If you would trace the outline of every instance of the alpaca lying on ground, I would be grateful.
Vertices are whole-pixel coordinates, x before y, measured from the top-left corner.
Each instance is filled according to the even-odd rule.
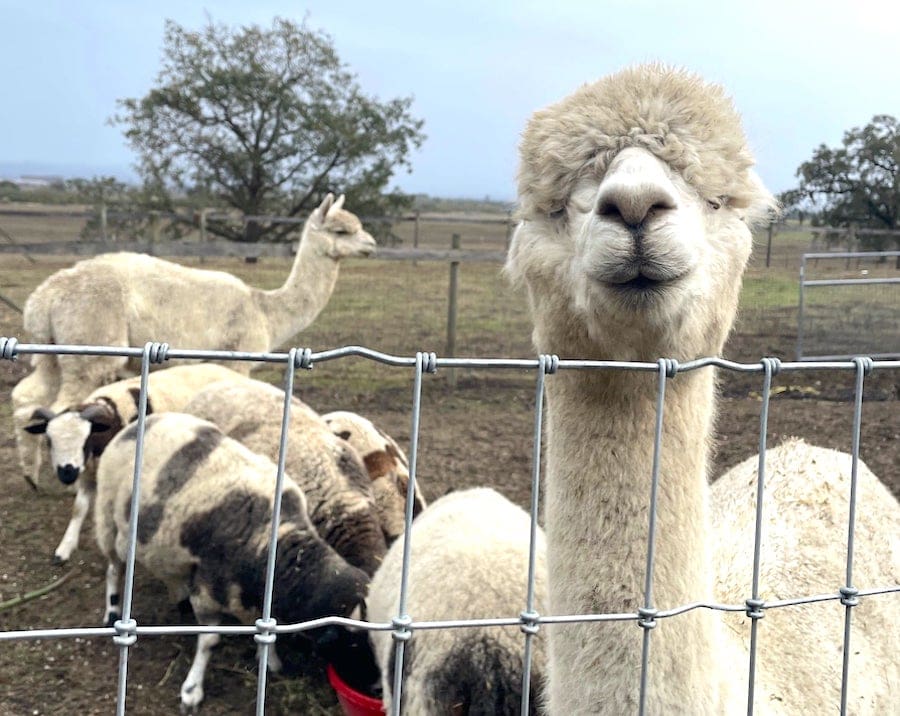
[[[347,441],[363,460],[370,478],[379,517],[388,545],[404,532],[405,526],[405,509],[409,480],[409,468],[407,456],[395,441],[366,418],[348,411],[334,411],[322,415],[322,419],[335,434]],[[414,518],[426,507],[425,500],[416,483],[413,510]]]
[[[751,228],[765,218],[775,203],[754,173],[739,118],[722,89],[685,72],[652,63],[628,69],[586,86],[533,116],[523,133],[518,181],[521,219],[510,248],[506,271],[527,290],[534,323],[533,340],[539,352],[584,359],[655,361],[663,356],[681,361],[720,353],[735,316],[742,274],[751,249]],[[639,372],[563,369],[548,379],[546,506],[550,607],[554,614],[635,613],[644,602],[658,376]],[[751,596],[754,477],[746,465],[710,489],[706,478],[714,410],[714,377],[711,368],[677,374],[667,381],[660,458],[652,606],[662,609],[709,599],[742,603]],[[792,442],[769,455],[773,470],[766,496],[761,595],[764,600],[839,591],[846,578],[847,457]],[[656,622],[650,640],[646,713],[734,713],[746,711],[749,619],[696,610]],[[836,710],[844,608],[834,603],[765,612],[759,636],[755,702],[758,713],[823,714]],[[556,625],[550,629],[548,713],[634,713],[638,706],[643,641],[632,622]],[[852,612],[849,708],[854,714],[895,712],[900,695],[900,633],[889,626],[900,620],[900,601],[890,596],[862,598]],[[857,550],[853,577],[856,588],[895,586],[900,576],[900,505],[862,465],[856,533],[869,542]]]
[[[412,522],[408,610],[414,621],[427,621],[517,616],[525,609],[530,531],[530,516],[491,488],[476,488],[449,494],[435,501]],[[401,714],[450,714],[519,715],[521,703],[525,641],[519,626],[415,630],[405,649]],[[389,622],[398,615],[403,539],[395,541],[371,582],[367,603],[367,617],[372,622]],[[385,712],[391,713],[395,644],[390,631],[371,631],[370,636],[381,673]],[[537,694],[544,677],[545,655],[543,629],[534,639],[530,703],[530,713],[537,714]],[[543,532],[538,531],[535,608],[543,614],[546,608],[546,558]]]
[[[225,614],[251,624],[261,616],[276,473],[275,464],[226,436],[211,423],[180,413],[159,413],[146,418],[136,561],[165,583],[174,602],[188,599],[199,624],[218,625]],[[362,604],[368,581],[366,573],[350,565],[323,541],[310,522],[303,491],[285,474],[272,613],[277,622],[298,622],[330,615],[348,616]],[[107,574],[106,623],[113,624],[120,616],[121,575],[127,550],[130,505],[137,424],[130,425],[111,441],[98,464],[96,526],[97,544],[109,563]],[[213,648],[220,640],[219,634],[199,635],[195,658],[181,689],[182,709],[194,709],[202,702],[204,673]],[[272,651],[273,667],[279,663]]]
[[[80,262],[47,278],[27,299],[24,309],[24,329],[34,343],[125,346],[142,346],[149,341],[164,341],[179,348],[249,351],[269,351],[281,345],[311,323],[327,303],[336,284],[340,259],[373,253],[376,244],[355,215],[343,209],[343,195],[335,201],[330,193],[306,222],[290,275],[282,287],[269,291],[251,287],[229,273],[191,268],[149,256],[130,253],[105,254]],[[129,362],[123,357],[34,355],[32,359],[33,371],[18,383],[12,392],[15,429],[23,472],[36,483],[37,442],[24,440],[22,427],[36,407],[49,406],[54,410],[79,402],[94,389],[123,376]],[[233,363],[235,370],[250,371],[250,363]]]
[[[67,562],[77,545],[83,522],[89,511],[96,487],[93,466],[109,442],[120,430],[137,418],[141,378],[137,376],[103,386],[89,395],[84,402],[56,413],[44,407],[36,410],[25,429],[30,434],[45,435],[50,448],[51,463],[60,481],[67,486],[78,482],[72,517],[64,535],[54,553],[54,564]],[[225,380],[243,380],[242,375],[220,365],[200,363],[173,367],[151,373],[148,377],[147,413],[181,410],[199,390],[212,383]]]
[[[372,575],[381,562],[387,547],[366,468],[354,449],[331,432],[320,416],[298,399],[292,398],[291,417],[288,435],[286,470],[306,494],[311,519],[319,534],[348,561]],[[215,423],[226,434],[238,440],[250,449],[277,462],[278,457],[285,391],[260,381],[248,379],[240,382],[228,382],[211,385],[199,393],[185,406],[184,411]]]

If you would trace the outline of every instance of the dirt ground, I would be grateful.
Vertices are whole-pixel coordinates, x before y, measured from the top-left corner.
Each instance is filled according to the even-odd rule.
[[[534,388],[531,376],[502,379],[480,373],[459,376],[459,387],[451,394],[443,377],[426,378],[419,450],[419,478],[430,500],[452,489],[489,483],[524,507],[529,501]],[[0,602],[48,584],[72,570],[68,582],[43,597],[0,613],[0,630],[100,625],[104,601],[104,566],[93,544],[89,519],[71,567],[52,567],[50,556],[68,521],[72,499],[47,476],[42,491],[35,493],[19,476],[11,430],[4,424],[0,433],[0,463],[4,475],[0,501]],[[108,638],[0,642],[0,714],[111,714],[115,703],[117,652]],[[847,371],[803,372],[777,375],[770,414],[769,445],[775,445],[788,435],[797,435],[822,446],[850,450],[854,375]],[[177,712],[179,688],[194,652],[192,637],[141,637],[131,652],[128,685],[128,713],[168,714]],[[900,496],[898,392],[900,370],[876,372],[868,379],[863,414],[862,457]],[[714,474],[757,452],[761,375],[723,373]],[[255,697],[255,650],[251,639],[226,638],[214,654],[208,673],[203,714],[252,714]],[[297,393],[321,412],[342,406],[368,415],[407,447],[410,433],[411,390],[390,389],[354,394],[316,388],[315,371],[299,383]],[[333,695],[325,685],[322,664],[310,659],[301,668],[304,679],[271,678],[266,713],[339,714]],[[792,356],[795,330],[792,322],[775,316],[758,332],[748,330],[733,337],[726,354],[737,360],[756,360],[763,355]],[[134,617],[143,624],[173,624],[178,622],[178,610],[167,602],[162,587],[138,571]],[[24,373],[23,365],[0,361],[0,405],[8,406],[10,389]]]

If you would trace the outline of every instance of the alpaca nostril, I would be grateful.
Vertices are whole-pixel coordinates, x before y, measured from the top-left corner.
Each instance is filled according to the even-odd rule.
[[[635,228],[646,222],[653,215],[676,209],[677,205],[673,198],[661,187],[647,187],[650,191],[636,191],[620,185],[610,187],[605,191],[601,191],[597,206],[597,214],[620,222],[629,228]]]

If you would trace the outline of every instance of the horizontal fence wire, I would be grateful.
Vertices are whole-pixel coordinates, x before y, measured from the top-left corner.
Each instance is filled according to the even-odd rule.
[[[252,636],[261,647],[272,646],[280,634],[295,634],[331,625],[378,631],[390,631],[395,641],[395,663],[393,714],[399,714],[402,695],[404,645],[418,630],[519,627],[523,633],[524,664],[522,714],[528,713],[533,640],[542,625],[633,621],[644,628],[639,712],[644,713],[647,684],[653,680],[648,668],[652,629],[658,620],[671,619],[698,609],[726,612],[744,612],[751,620],[751,640],[748,679],[747,714],[753,714],[757,622],[766,611],[827,601],[837,601],[845,607],[841,711],[846,712],[848,675],[850,668],[851,611],[860,598],[900,592],[900,583],[858,590],[852,583],[856,488],[864,377],[874,370],[900,370],[900,360],[876,360],[866,357],[838,360],[784,362],[768,357],[757,363],[740,363],[717,357],[704,357],[682,363],[664,357],[655,362],[565,360],[549,354],[530,359],[484,358],[439,358],[435,353],[421,352],[413,356],[397,356],[356,345],[320,351],[297,347],[285,352],[249,352],[177,349],[165,343],[147,343],[143,348],[20,343],[15,337],[0,337],[0,358],[9,360],[28,355],[122,356],[141,360],[141,378],[129,540],[122,617],[111,627],[59,628],[0,631],[0,641],[102,637],[111,637],[121,654],[117,688],[117,714],[124,714],[129,650],[139,637],[189,635]],[[140,625],[131,616],[148,377],[151,366],[172,359],[283,363],[285,394],[267,562],[263,611],[254,625]],[[391,622],[373,622],[334,616],[294,623],[278,623],[272,616],[276,544],[295,371],[347,357],[359,357],[393,367],[413,370],[409,474],[407,489],[399,610]],[[493,618],[416,621],[407,611],[407,591],[411,559],[411,542],[422,393],[425,376],[442,368],[535,370],[536,380],[528,582],[523,597],[523,611],[517,615],[498,615]],[[545,379],[561,370],[595,370],[657,372],[657,409],[643,606],[635,612],[594,614],[538,614],[535,610],[535,565]],[[713,367],[732,371],[762,374],[763,386],[760,420],[756,526],[752,575],[748,575],[750,597],[741,605],[702,601],[662,608],[653,605],[655,511],[666,382],[681,373]],[[765,601],[759,599],[759,565],[762,548],[762,502],[765,486],[766,430],[772,375],[796,370],[848,371],[856,374],[853,415],[850,510],[848,518],[846,581],[832,592]],[[261,648],[258,672],[256,714],[264,713],[268,648]]]

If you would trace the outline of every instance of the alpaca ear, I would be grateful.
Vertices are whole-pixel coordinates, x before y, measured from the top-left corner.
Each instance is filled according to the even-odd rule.
[[[314,213],[319,223],[322,223],[330,210],[334,202],[334,198],[333,194],[329,192],[322,201],[320,205]]]
[[[336,211],[342,208],[345,199],[345,195],[341,194],[338,198],[333,205],[329,211]]]

